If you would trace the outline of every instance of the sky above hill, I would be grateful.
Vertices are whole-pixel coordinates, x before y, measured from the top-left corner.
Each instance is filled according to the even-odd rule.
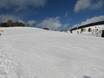
[[[19,21],[28,21],[28,23],[33,24],[38,23],[38,26],[43,25],[49,25],[51,24],[57,26],[55,25],[62,26],[71,26],[79,24],[85,24],[90,22],[101,21],[99,20],[104,20],[104,9],[103,11],[104,5],[104,0],[0,0],[0,21],[4,21],[4,20],[9,18],[16,19],[22,19]]]

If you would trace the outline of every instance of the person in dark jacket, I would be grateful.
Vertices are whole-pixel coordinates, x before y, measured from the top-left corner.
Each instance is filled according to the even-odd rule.
[[[102,30],[101,38],[102,37],[104,37],[104,30]]]

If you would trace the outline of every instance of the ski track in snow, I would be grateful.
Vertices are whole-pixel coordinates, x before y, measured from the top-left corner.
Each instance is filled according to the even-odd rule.
[[[104,78],[104,39],[95,37],[78,35],[73,35],[69,33],[52,31],[48,31],[40,29],[35,28],[31,28],[25,27],[26,28],[19,27],[17,27],[12,28],[2,28],[4,31],[0,37],[0,50],[1,56],[3,52],[5,54],[9,57],[12,57],[13,61],[14,62],[18,63],[19,61],[19,65],[18,67],[14,66],[18,69],[16,70],[21,69],[22,74],[21,74],[23,78]],[[11,78],[20,78],[15,76]],[[0,77],[3,78],[5,77]],[[10,78],[12,77],[7,77]],[[1,71],[1,67],[0,69]]]

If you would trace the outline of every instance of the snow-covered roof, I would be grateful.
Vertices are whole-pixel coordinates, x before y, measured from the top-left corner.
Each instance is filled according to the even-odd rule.
[[[72,31],[77,29],[86,28],[84,27],[89,27],[97,25],[103,25],[104,23],[104,21],[100,21],[100,22],[91,23],[89,24],[83,25],[76,27],[75,27],[71,29]]]

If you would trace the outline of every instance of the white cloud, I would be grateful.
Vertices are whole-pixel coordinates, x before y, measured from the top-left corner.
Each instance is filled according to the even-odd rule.
[[[95,22],[104,21],[104,16],[99,16],[97,17],[93,17],[89,19],[87,19],[87,20],[82,22],[80,25],[83,25]]]
[[[102,15],[103,16],[98,16],[90,18],[84,21],[79,24],[74,25],[73,27],[78,27],[79,26],[88,24],[101,21],[104,21],[104,16]]]
[[[104,5],[104,0],[77,0],[77,4],[76,2],[74,10],[76,12],[82,11],[80,10],[91,9],[98,9],[103,7]]]
[[[54,17],[56,18],[48,18],[44,20],[39,24],[37,25],[40,27],[45,28],[49,28],[51,30],[58,30],[62,25],[60,21],[59,22],[59,17]]]
[[[0,8],[3,8],[7,9],[15,7],[15,8],[19,10],[19,9],[23,9],[29,7],[27,6],[31,6],[35,8],[40,7],[42,7],[46,4],[47,0],[0,0]]]
[[[33,25],[37,24],[37,21],[33,20],[29,20],[28,23],[30,26],[35,26]]]
[[[75,6],[75,10],[76,12],[87,8],[91,5],[90,2],[90,0],[78,0]]]

